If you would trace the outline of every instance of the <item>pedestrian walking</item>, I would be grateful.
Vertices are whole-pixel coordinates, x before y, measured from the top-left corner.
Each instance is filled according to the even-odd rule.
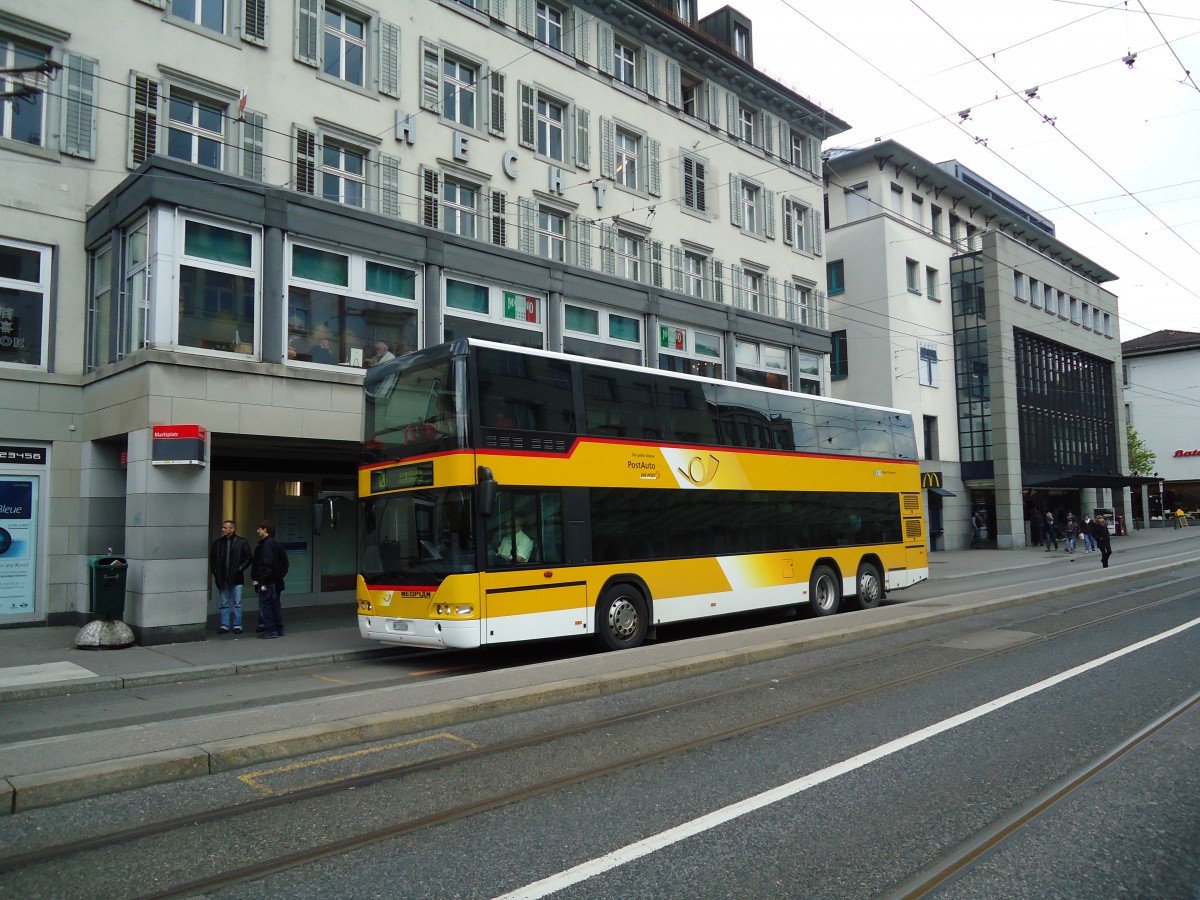
[[[250,567],[252,560],[251,550],[247,541],[237,534],[234,519],[222,521],[221,534],[210,547],[210,571],[220,595],[219,620],[218,634],[227,634],[232,624],[233,633],[240,634],[243,630],[243,617],[242,594],[246,569]]]
[[[1071,554],[1075,554],[1079,527],[1078,522],[1073,514],[1068,513],[1064,530],[1065,536],[1065,541],[1064,552]]]
[[[1058,549],[1058,538],[1056,526],[1053,514],[1047,510],[1045,515],[1044,524],[1044,541],[1046,552],[1051,552],[1052,546],[1055,551]]]
[[[978,548],[982,546],[983,542],[983,516],[981,512],[977,511],[972,514],[970,522],[972,531],[971,548]]]
[[[1101,555],[1102,566],[1105,568],[1109,567],[1109,560],[1112,553],[1110,535],[1104,516],[1096,516],[1093,522],[1093,535]]]
[[[1033,546],[1038,546],[1042,544],[1042,540],[1044,521],[1042,514],[1035,508],[1030,512],[1029,521],[1031,539]]]
[[[1092,532],[1093,521],[1092,517],[1085,515],[1082,520],[1080,528],[1080,533],[1083,541],[1085,554],[1094,552],[1096,548]]]
[[[271,639],[280,637],[283,625],[277,584],[282,578],[282,549],[275,540],[275,525],[269,520],[263,520],[257,528],[259,541],[253,553],[251,575],[258,599],[261,630],[259,637]]]

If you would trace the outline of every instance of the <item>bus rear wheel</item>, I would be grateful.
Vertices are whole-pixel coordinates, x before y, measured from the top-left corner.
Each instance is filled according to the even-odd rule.
[[[820,565],[813,569],[810,581],[809,606],[814,615],[819,616],[831,615],[837,612],[841,599],[841,584],[840,579],[831,567]]]
[[[648,610],[646,601],[639,590],[628,584],[619,584],[608,587],[601,596],[596,608],[596,640],[602,649],[617,650],[640,646],[648,631]]]
[[[856,581],[857,593],[853,600],[854,607],[863,610],[876,608],[884,597],[883,580],[878,568],[873,562],[863,562],[859,567]]]

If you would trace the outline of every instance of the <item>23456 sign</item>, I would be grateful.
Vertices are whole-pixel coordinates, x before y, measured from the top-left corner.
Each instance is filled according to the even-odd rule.
[[[46,448],[25,447],[0,445],[0,463],[18,463],[42,465],[46,464]]]

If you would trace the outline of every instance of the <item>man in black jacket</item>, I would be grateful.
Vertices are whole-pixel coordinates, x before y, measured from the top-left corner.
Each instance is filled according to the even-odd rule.
[[[259,542],[254,550],[251,575],[259,602],[260,638],[274,639],[281,636],[283,624],[277,583],[283,578],[283,551],[274,538],[275,526],[270,520],[263,520],[257,528]]]
[[[221,526],[221,536],[214,541],[210,549],[210,570],[220,595],[219,634],[226,634],[230,628],[230,609],[232,608],[232,626],[235,634],[243,633],[243,618],[242,595],[245,570],[251,566],[252,558],[248,542],[237,533],[234,520],[225,520]]]

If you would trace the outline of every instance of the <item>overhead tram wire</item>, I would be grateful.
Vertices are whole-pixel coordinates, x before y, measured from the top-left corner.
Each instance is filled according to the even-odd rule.
[[[1190,83],[1193,89],[1200,91],[1200,86],[1198,86],[1189,69],[1185,66],[1169,40],[1166,38],[1154,17],[1146,8],[1142,0],[1138,0],[1139,5],[1170,51],[1184,73],[1184,80]]]

